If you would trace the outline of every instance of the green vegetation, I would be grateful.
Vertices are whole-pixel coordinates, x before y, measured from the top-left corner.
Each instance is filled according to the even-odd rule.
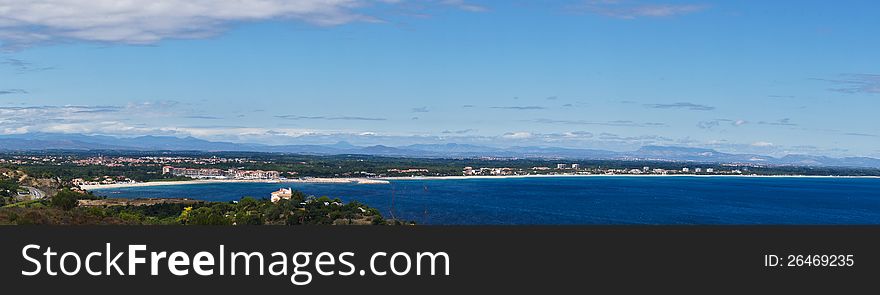
[[[171,178],[171,176],[161,174],[160,167],[155,165],[151,166],[137,166],[111,167],[95,165],[89,165],[85,166],[66,164],[40,164],[36,165],[23,165],[18,168],[30,175],[39,178],[60,178],[66,180],[77,178],[91,179],[106,176],[124,176],[137,181],[142,181],[159,180],[167,178]]]
[[[49,200],[39,200],[18,203],[0,208],[0,224],[45,224],[68,225],[103,224],[146,225],[307,225],[311,224],[344,225],[370,225],[401,224],[395,221],[386,221],[377,210],[357,202],[344,203],[337,199],[309,197],[297,191],[290,200],[282,200],[276,203],[264,199],[244,198],[237,202],[202,202],[194,204],[182,204],[166,203],[137,206],[111,206],[77,207],[77,200],[94,197],[68,189],[64,189]]]
[[[294,198],[273,203],[266,200],[260,200],[248,197],[242,199],[236,203],[206,203],[196,206],[185,207],[176,220],[181,224],[196,225],[262,225],[266,224],[275,225],[338,224],[369,224],[378,225],[387,223],[377,210],[357,202],[352,202],[345,204],[338,199],[305,197],[301,192],[295,192]]]
[[[86,196],[84,194],[72,191],[68,188],[65,188],[52,197],[51,198],[49,203],[52,207],[64,210],[71,210],[77,206],[78,199],[84,198]]]
[[[9,179],[0,179],[0,196],[7,197],[14,197],[17,193],[20,187],[16,181]]]
[[[3,205],[15,203],[15,198],[20,188],[19,184],[15,181],[10,179],[0,179],[0,206],[5,206]]]

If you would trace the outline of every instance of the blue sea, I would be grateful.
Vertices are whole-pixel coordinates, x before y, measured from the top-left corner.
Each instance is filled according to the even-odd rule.
[[[384,216],[414,221],[420,224],[503,225],[542,225],[593,224],[610,225],[633,224],[667,225],[760,224],[880,224],[880,178],[769,178],[747,177],[609,177],[411,180],[395,180],[388,184],[301,184],[229,183],[121,188],[95,190],[96,194],[114,198],[189,198],[216,201],[237,200],[245,196],[263,198],[282,187],[291,187],[311,195],[337,197],[345,201],[356,200],[380,209]]]

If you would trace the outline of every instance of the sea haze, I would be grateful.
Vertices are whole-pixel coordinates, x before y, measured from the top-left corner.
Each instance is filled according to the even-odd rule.
[[[880,224],[880,178],[734,177],[716,177],[596,176],[592,177],[555,177],[496,179],[432,180],[393,180],[389,185],[228,183],[121,188],[95,190],[96,194],[116,198],[190,198],[214,201],[237,200],[244,196],[267,197],[271,191],[289,186],[311,195],[337,197],[345,201],[356,200],[380,209],[386,218],[394,217],[423,224],[483,225],[594,224],[709,225],[787,224],[806,225],[845,224]]]

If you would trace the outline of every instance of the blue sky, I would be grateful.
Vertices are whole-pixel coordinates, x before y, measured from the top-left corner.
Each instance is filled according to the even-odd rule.
[[[125,136],[152,135],[192,136],[212,140],[282,144],[332,143],[343,140],[356,144],[466,143],[497,146],[527,145],[632,150],[644,145],[707,147],[727,152],[880,157],[880,37],[880,5],[873,1],[648,1],[634,0],[564,1],[266,0],[256,1],[158,0],[147,6],[129,1],[45,0],[38,4],[0,0],[0,133],[58,132]]]

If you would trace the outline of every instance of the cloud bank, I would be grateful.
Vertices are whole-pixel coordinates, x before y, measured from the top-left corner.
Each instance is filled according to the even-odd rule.
[[[588,0],[575,7],[576,10],[593,14],[616,18],[627,19],[645,18],[646,17],[654,18],[671,17],[689,14],[699,12],[708,9],[709,5],[699,4],[645,3],[641,1],[611,0]]]
[[[19,94],[25,94],[29,93],[25,90],[21,89],[3,89],[5,90],[0,90],[0,95]]]
[[[351,116],[309,116],[287,115],[279,115],[274,117],[289,120],[327,120],[334,121],[338,120],[349,121],[384,121],[388,119],[384,118],[363,117]]]
[[[406,2],[402,0],[182,0],[153,0],[147,1],[117,0],[0,0],[0,45],[7,48],[25,47],[33,44],[71,40],[131,44],[151,44],[166,39],[186,39],[210,37],[223,32],[236,23],[277,20],[294,21],[321,26],[333,26],[359,22],[384,22],[381,18],[363,12],[378,6],[398,6]],[[440,0],[426,3],[432,6],[443,6],[464,11],[477,12],[487,11],[486,7],[462,0]]]
[[[676,102],[678,103],[662,104],[646,104],[645,106],[649,108],[662,109],[683,109],[699,111],[708,111],[713,110],[716,108],[711,106],[686,102]]]
[[[840,85],[838,87],[829,89],[833,91],[854,94],[880,94],[880,74],[844,74],[838,79],[819,79]]]
[[[38,1],[0,0],[0,38],[5,46],[23,45],[67,39],[135,44],[147,44],[170,38],[197,38],[215,35],[232,23],[276,19],[290,19],[325,26],[336,25],[361,21],[378,21],[374,18],[355,12],[356,8],[382,1],[342,0],[258,0],[250,1],[228,0],[153,0],[149,1],[89,0],[42,0]]]

